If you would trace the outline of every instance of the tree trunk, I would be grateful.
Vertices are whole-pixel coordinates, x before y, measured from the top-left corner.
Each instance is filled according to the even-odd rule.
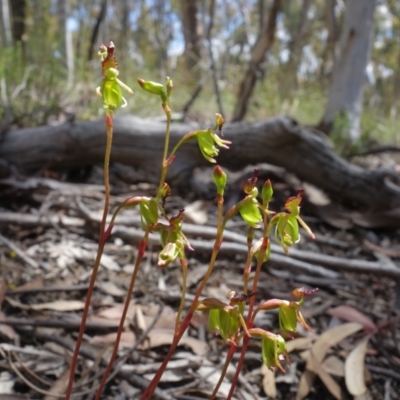
[[[9,3],[9,0],[0,0],[1,6],[2,28],[2,35],[3,45],[7,47],[11,45],[12,43],[12,38],[11,19]]]
[[[101,24],[105,17],[107,8],[107,0],[102,0],[100,11],[96,20],[95,24],[93,28],[89,45],[88,54],[88,61],[92,60],[95,47],[96,48],[97,48],[96,43],[98,39],[99,32]]]
[[[224,111],[220,91],[218,81],[218,73],[212,47],[212,35],[211,35],[213,27],[214,22],[215,6],[215,0],[210,0],[209,14],[209,20],[207,28],[206,37],[208,45],[209,54],[210,62],[210,67],[213,80],[214,92],[217,100],[218,108],[218,112],[222,115],[224,115]]]
[[[57,9],[60,31],[61,54],[67,71],[67,89],[69,89],[73,86],[74,78],[74,61],[72,39],[72,32],[68,28],[67,20],[69,11],[69,0],[58,0],[57,5]]]
[[[251,51],[251,58],[249,66],[241,83],[240,86],[238,98],[234,111],[232,121],[241,121],[244,117],[247,111],[249,101],[258,78],[263,69],[262,64],[265,58],[265,54],[272,46],[275,35],[277,17],[281,9],[282,0],[274,0],[267,23],[260,32],[258,37]]]
[[[310,20],[308,15],[312,0],[303,0],[299,22],[291,34],[291,39],[289,45],[289,59],[285,68],[286,72],[284,75],[284,84],[285,88],[284,93],[289,94],[298,87],[298,80],[297,78],[298,68],[302,58],[304,41],[306,35],[309,29]]]
[[[199,7],[199,0],[181,0],[181,16],[185,46],[184,54],[188,76],[192,75],[198,81],[201,77],[201,70],[198,64],[201,59],[201,39],[200,28],[198,19]]]
[[[300,180],[308,182],[324,190],[333,201],[359,211],[372,210],[387,213],[400,206],[400,189],[394,182],[398,182],[398,175],[394,172],[383,170],[369,171],[353,165],[338,156],[326,141],[306,128],[300,126],[292,119],[282,116],[259,122],[225,124],[224,129],[224,137],[232,141],[231,149],[221,150],[218,161],[222,166],[232,170],[241,170],[248,165],[254,165],[267,162],[284,168],[297,175]],[[95,163],[101,163],[104,156],[106,136],[104,130],[104,122],[101,120],[11,131],[5,134],[0,145],[0,159],[17,166],[21,172],[31,173],[41,169],[66,170],[84,168]],[[151,182],[158,180],[163,149],[165,124],[141,119],[130,116],[115,117],[115,122],[111,161],[133,166],[141,172],[141,179]],[[182,146],[178,152],[175,161],[171,164],[168,177],[169,183],[187,187],[191,181],[192,173],[195,168],[209,165],[200,154],[196,139]],[[173,123],[171,127],[170,147],[174,146],[184,134],[194,129],[193,125]],[[380,226],[387,224],[400,224],[400,217],[396,215],[375,217],[373,224]]]
[[[25,0],[12,0],[10,4],[11,8],[12,20],[12,31],[14,42],[23,42],[23,36],[25,32],[26,3]]]
[[[363,88],[366,76],[365,72],[370,56],[370,51],[372,39],[374,17],[374,12],[377,1],[375,0],[362,1],[354,0],[347,0],[340,45],[340,51],[334,67],[327,105],[323,119],[319,128],[328,133],[332,128],[334,123],[335,117],[339,115],[343,116],[347,119],[349,135],[352,140],[357,140],[360,136],[360,124],[362,109],[362,102]]]

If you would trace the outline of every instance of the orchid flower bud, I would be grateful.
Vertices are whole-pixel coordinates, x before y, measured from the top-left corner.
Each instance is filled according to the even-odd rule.
[[[163,85],[159,83],[151,81],[146,81],[142,79],[137,79],[138,82],[142,89],[152,94],[158,95],[161,97],[162,101],[163,104],[167,103],[167,95],[166,93]]]
[[[223,171],[221,167],[217,165],[214,169],[213,172],[212,177],[217,189],[217,194],[222,196],[224,193],[225,188],[227,181],[227,174]]]

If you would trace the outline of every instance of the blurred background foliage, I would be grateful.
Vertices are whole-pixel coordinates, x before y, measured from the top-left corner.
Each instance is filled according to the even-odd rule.
[[[129,105],[123,112],[148,117],[161,115],[158,100],[141,92],[136,83],[137,77],[162,82],[168,74],[174,81],[173,109],[176,113],[184,109],[189,120],[208,122],[213,120],[215,112],[223,111],[228,121],[232,118],[242,79],[249,65],[251,51],[276,2],[267,0],[1,0],[0,105],[0,131],[15,127],[22,127],[61,122],[67,118],[94,119],[102,115],[101,104],[94,91],[101,81],[101,72],[97,54],[99,44],[114,41],[121,79],[135,90],[135,95],[128,99]],[[344,0],[293,0],[281,2],[272,43],[256,72],[257,80],[244,119],[258,121],[284,112],[306,125],[318,125],[324,113],[334,62],[338,49],[346,4]],[[362,119],[362,139],[400,144],[398,129],[400,125],[400,2],[396,0],[380,0],[375,8],[371,58],[367,66]],[[339,117],[332,130],[338,138],[347,124]]]

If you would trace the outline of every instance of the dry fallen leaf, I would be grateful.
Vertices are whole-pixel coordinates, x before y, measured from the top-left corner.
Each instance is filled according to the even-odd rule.
[[[18,290],[24,289],[28,290],[29,289],[35,289],[42,288],[43,286],[43,277],[44,276],[40,275],[39,276],[32,280],[26,283],[15,288],[16,289],[20,289]]]
[[[115,332],[105,335],[98,335],[91,338],[90,343],[93,344],[99,345],[106,344],[114,344],[116,340],[117,334],[117,332]],[[133,347],[136,341],[136,337],[132,331],[123,331],[121,335],[119,346],[120,350],[122,348],[128,348]]]
[[[109,281],[105,281],[97,284],[97,287],[106,294],[117,297],[124,297],[126,293],[126,291],[116,286],[114,282]]]
[[[334,380],[328,372],[326,372],[324,368],[319,368],[318,371],[318,375],[319,377],[322,381],[331,394],[338,400],[342,399],[341,389],[337,382]]]
[[[44,397],[43,400],[54,400],[59,399],[59,396],[65,393],[68,383],[69,378],[70,370],[68,367],[61,375],[53,384],[49,390],[47,391],[49,392],[55,395],[56,396],[53,396],[49,394]]]
[[[296,400],[301,400],[305,398],[308,394],[313,386],[316,375],[312,372],[306,369],[305,369],[301,377],[296,395]]]
[[[24,304],[10,298],[6,297],[5,299],[11,306],[26,310],[41,310],[64,311],[75,311],[80,310],[84,308],[84,302],[79,301],[75,300],[60,300],[52,302],[36,304]]]
[[[263,364],[261,369],[261,373],[263,376],[263,380],[262,382],[264,391],[268,397],[275,398],[276,398],[277,394],[277,391],[275,381],[275,372],[270,370],[265,364]]]
[[[141,345],[146,348],[150,347],[151,348],[160,346],[165,345],[170,345],[173,340],[174,330],[167,330],[155,329],[150,331],[148,335],[148,342],[147,340]],[[183,336],[180,341],[178,345],[184,345],[190,347],[193,352],[198,355],[206,355],[209,350],[208,344],[193,337],[187,336]]]
[[[356,309],[350,306],[342,305],[335,308],[332,308],[327,311],[328,314],[334,317],[350,322],[354,322],[362,324],[367,331],[372,331],[376,329],[376,326],[372,320]]]
[[[288,340],[286,343],[286,348],[289,353],[296,350],[306,350],[311,348],[312,344],[317,338],[316,336],[308,336],[306,337],[296,338],[292,340]]]
[[[334,327],[323,333],[316,341],[309,352],[302,354],[307,360],[306,368],[301,377],[296,397],[296,400],[302,400],[307,396],[311,389],[314,382],[315,376],[321,368],[321,363],[325,357],[329,349],[341,341],[348,336],[362,329],[364,325],[357,323],[346,323]],[[326,380],[331,386],[332,391],[337,392],[330,380],[329,380],[322,371],[323,379],[320,375],[321,380]]]
[[[314,344],[311,349],[311,356],[307,363],[307,369],[315,373],[317,372],[323,359],[330,348],[339,343],[344,339],[349,336],[362,329],[363,325],[359,323],[346,323],[334,327],[326,331],[318,338]]]
[[[198,225],[203,225],[207,222],[208,218],[208,211],[210,207],[210,203],[202,200],[198,200],[186,206],[185,207],[185,211],[184,216],[185,220]]]
[[[327,372],[332,375],[338,376],[339,377],[343,377],[344,375],[344,362],[337,357],[333,355],[323,361],[322,366],[326,372]]]
[[[84,302],[75,300],[59,300],[57,301],[52,302],[37,304],[30,304],[29,307],[34,310],[42,310],[63,311],[75,311],[83,309],[85,304]]]
[[[97,316],[100,317],[113,320],[119,320],[122,316],[124,306],[125,305],[120,303],[104,309],[97,313]],[[128,308],[126,319],[130,321],[133,319],[137,305],[132,302],[131,302]]]
[[[6,337],[10,340],[14,340],[19,337],[19,336],[12,326],[1,324],[0,325],[0,333],[1,335]],[[0,321],[4,321],[5,318],[6,320],[6,315],[1,311],[0,312]]]
[[[367,346],[370,337],[368,336],[355,347],[351,352],[346,359],[345,364],[345,378],[346,386],[349,392],[354,396],[360,396],[366,394],[367,388],[365,383],[364,372],[364,363]]]

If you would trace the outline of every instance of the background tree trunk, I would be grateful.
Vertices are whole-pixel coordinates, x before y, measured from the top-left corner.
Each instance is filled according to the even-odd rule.
[[[201,70],[200,65],[202,49],[200,28],[198,15],[199,11],[199,0],[181,0],[181,16],[183,28],[183,32],[185,43],[184,57],[185,57],[186,68],[188,75],[193,77],[191,79],[199,81],[201,78]]]
[[[312,1],[313,0],[303,0],[298,22],[291,33],[291,39],[289,45],[289,59],[285,67],[285,79],[282,81],[285,87],[284,94],[289,93],[293,90],[297,90],[298,86],[298,82],[297,75],[300,62],[301,63],[305,38],[310,26],[309,11]]]
[[[67,89],[69,89],[73,86],[74,78],[74,60],[72,38],[72,34],[68,27],[67,19],[69,14],[69,0],[58,0],[57,5],[57,10],[59,22],[60,30],[60,38],[62,59],[64,60],[66,71],[67,69]]]
[[[12,37],[11,20],[10,9],[9,0],[0,0],[1,6],[2,28],[2,33],[3,45],[6,46],[10,46],[12,43]]]
[[[92,60],[94,52],[94,50],[98,47],[96,44],[99,34],[101,24],[105,18],[107,7],[107,0],[102,0],[101,4],[100,11],[97,18],[93,28],[90,40],[88,52],[88,61]]]
[[[362,108],[362,102],[363,88],[366,77],[365,71],[370,58],[370,52],[373,28],[373,18],[377,0],[362,1],[354,0],[347,0],[340,44],[340,51],[334,67],[332,79],[330,87],[328,100],[323,118],[319,128],[328,133],[332,129],[335,117],[338,115],[347,116],[349,135],[352,140],[358,139],[360,135],[360,124]]]
[[[233,114],[232,121],[241,121],[244,117],[247,111],[249,101],[258,78],[262,70],[261,66],[265,58],[265,54],[271,47],[273,43],[275,35],[277,17],[281,9],[282,0],[274,0],[267,23],[260,32],[258,37],[251,51],[251,59],[243,80],[240,85],[239,93],[236,105]]]
[[[11,8],[12,20],[12,32],[13,38],[15,42],[22,42],[25,31],[26,6],[26,0],[12,0],[10,3]]]

